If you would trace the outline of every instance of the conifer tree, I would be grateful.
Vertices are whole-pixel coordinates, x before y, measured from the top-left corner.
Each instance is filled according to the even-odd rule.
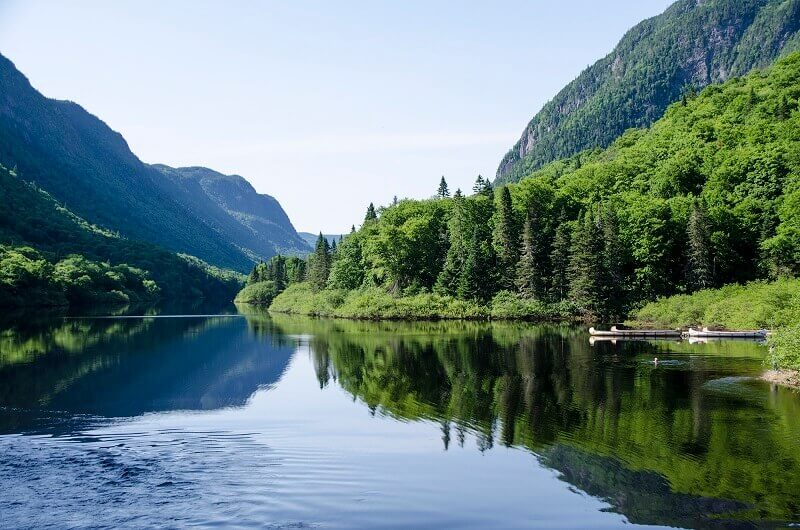
[[[367,210],[365,217],[365,222],[367,222],[372,221],[377,219],[377,216],[375,208],[373,203],[370,203]]]
[[[274,288],[275,292],[281,292],[285,289],[287,281],[286,279],[285,262],[285,257],[278,255],[272,258],[273,264]]]
[[[454,195],[454,198],[459,198],[463,197],[463,194],[459,187],[457,189]]]
[[[570,283],[570,299],[580,307],[596,315],[602,314],[602,289],[600,278],[603,268],[604,252],[603,235],[592,211],[586,211],[581,217],[573,236],[569,271]]]
[[[437,192],[437,198],[446,198],[450,196],[450,194],[448,186],[444,176],[442,176],[439,185]]]
[[[475,183],[473,186],[473,193],[478,194],[482,192],[484,188],[484,181],[483,176],[479,174],[476,179]]]
[[[512,206],[512,199],[508,186],[504,186],[501,191],[499,205],[497,209],[493,241],[498,263],[498,280],[500,289],[513,289],[516,275],[516,265],[519,258],[519,236],[515,217]]]
[[[466,201],[459,189],[454,197],[452,211],[447,230],[449,245],[444,264],[436,283],[436,291],[453,296],[457,295],[465,261],[466,261],[467,247],[468,242],[466,233],[467,229],[468,215]]]
[[[550,282],[550,298],[555,301],[559,302],[566,299],[569,291],[569,270],[571,238],[571,226],[565,219],[562,211],[558,225],[556,228],[550,256],[552,271]]]
[[[603,239],[603,267],[599,272],[602,285],[603,314],[616,317],[622,315],[625,306],[624,293],[624,250],[619,238],[617,216],[613,206],[607,205],[602,209],[601,224]]]
[[[493,269],[494,254],[491,245],[487,227],[485,224],[477,224],[474,228],[467,252],[458,288],[459,297],[470,300],[485,301],[489,299],[494,292]]]
[[[330,249],[326,238],[320,233],[317,240],[314,253],[309,257],[308,274],[308,278],[314,288],[319,289],[323,289],[327,282],[329,273],[330,261]]]
[[[692,205],[687,226],[687,259],[686,280],[689,292],[712,287],[713,283],[713,271],[710,248],[710,240],[708,224],[703,206],[695,200]]]
[[[534,212],[529,212],[524,225],[519,261],[516,267],[516,287],[523,296],[535,299],[544,299],[546,295],[547,282],[544,246],[544,236],[538,214]]]

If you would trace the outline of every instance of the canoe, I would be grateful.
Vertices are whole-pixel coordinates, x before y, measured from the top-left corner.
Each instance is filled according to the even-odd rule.
[[[689,327],[688,336],[698,338],[766,338],[768,334],[768,330],[753,330],[731,331],[721,331],[709,330],[705,327],[701,330],[697,330]]]
[[[681,332],[677,330],[663,330],[641,329],[618,329],[613,325],[609,331],[597,330],[591,326],[589,329],[589,335],[596,337],[681,337]]]

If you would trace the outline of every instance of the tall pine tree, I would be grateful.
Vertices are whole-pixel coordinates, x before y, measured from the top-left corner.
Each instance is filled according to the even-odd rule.
[[[536,299],[546,299],[547,285],[547,274],[545,235],[537,212],[531,211],[526,218],[524,226],[519,261],[516,267],[516,286],[521,294],[526,297]]]
[[[309,256],[308,273],[308,279],[315,289],[323,289],[326,285],[328,278],[330,267],[330,248],[327,239],[320,233],[317,240],[314,253]]]
[[[555,231],[550,258],[552,272],[549,286],[551,299],[558,302],[565,300],[569,292],[569,272],[571,237],[572,237],[571,226],[566,220],[562,211],[558,225]]]
[[[377,218],[376,210],[373,203],[370,203],[368,207],[367,211],[365,215],[365,222],[376,220]]]
[[[622,315],[625,307],[624,290],[624,271],[625,259],[624,250],[619,238],[618,223],[616,212],[611,205],[604,205],[601,215],[601,224],[603,239],[603,266],[600,272],[600,280],[602,284],[602,295],[603,303],[602,312],[604,316],[618,317]]]
[[[516,219],[512,207],[512,200],[508,185],[501,188],[499,205],[497,210],[493,238],[494,248],[497,256],[498,272],[498,288],[509,290],[513,289],[516,275],[516,265],[519,258],[519,237]]]
[[[602,232],[592,211],[588,210],[581,217],[573,236],[569,271],[570,285],[570,299],[580,307],[592,314],[600,316],[603,311],[603,292],[601,278],[604,266],[604,245]]]
[[[704,206],[695,199],[692,204],[687,226],[687,253],[686,280],[687,288],[690,292],[711,287],[713,286],[713,268],[711,256],[709,228]]]
[[[437,198],[446,198],[450,196],[450,194],[448,186],[444,176],[442,176],[439,185],[437,192]]]

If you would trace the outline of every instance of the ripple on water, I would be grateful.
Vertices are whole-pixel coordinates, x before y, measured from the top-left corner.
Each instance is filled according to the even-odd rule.
[[[332,461],[329,455],[313,450],[276,451],[258,440],[255,433],[163,430],[149,433],[111,433],[103,435],[60,437],[38,436],[0,436],[0,489],[4,492],[0,499],[4,527],[23,528],[35,521],[35,527],[90,526],[159,526],[168,520],[180,525],[238,524],[263,526],[265,521],[273,521],[279,526],[307,527],[308,522],[296,519],[297,514],[310,513],[301,501],[303,493],[325,484],[328,491],[333,483],[349,489],[347,469]],[[325,510],[324,499],[309,502],[317,510]]]

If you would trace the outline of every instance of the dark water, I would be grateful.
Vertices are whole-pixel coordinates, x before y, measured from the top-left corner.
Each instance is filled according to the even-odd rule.
[[[589,344],[586,332],[578,328],[497,323],[367,323],[266,315],[246,308],[243,314],[173,318],[13,318],[0,331],[0,527],[183,527],[187,526],[332,527],[614,528],[635,525],[698,528],[774,528],[800,522],[800,395],[752,379],[762,371],[763,347],[747,342],[710,343],[634,342]]]

